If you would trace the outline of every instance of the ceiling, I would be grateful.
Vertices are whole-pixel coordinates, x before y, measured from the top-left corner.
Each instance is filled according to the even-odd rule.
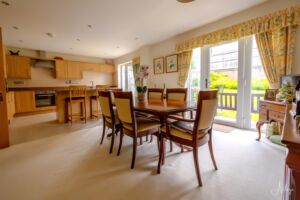
[[[0,3],[0,25],[3,30],[4,43],[8,46],[33,49],[104,58],[115,58],[138,49],[139,47],[155,43],[184,32],[211,22],[261,3],[267,0],[197,0],[188,4],[181,4],[174,0],[47,0],[3,0],[10,4],[8,7]],[[49,37],[46,33],[51,33],[54,37]]]

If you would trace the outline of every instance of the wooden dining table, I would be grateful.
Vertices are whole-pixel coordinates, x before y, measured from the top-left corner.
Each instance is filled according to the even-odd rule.
[[[162,99],[164,100],[158,99],[146,99],[143,101],[138,101],[136,98],[133,103],[134,110],[138,112],[143,113],[154,115],[155,117],[159,118],[161,125],[161,127],[166,126],[168,122],[167,120],[169,115],[185,112],[194,110],[196,105],[192,102],[170,100]],[[163,153],[162,158],[162,164],[164,163],[165,153]],[[190,151],[190,148],[186,150]],[[162,151],[165,152],[165,149]]]

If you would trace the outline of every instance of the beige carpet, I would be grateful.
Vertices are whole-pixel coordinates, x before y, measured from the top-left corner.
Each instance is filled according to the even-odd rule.
[[[257,134],[253,132],[235,130],[229,133],[215,132],[213,137],[215,154],[219,170],[214,172],[207,146],[199,148],[199,154],[201,173],[204,186],[198,189],[191,153],[179,153],[179,149],[175,149],[173,153],[168,153],[166,163],[163,167],[160,175],[156,175],[157,156],[156,142],[138,147],[136,168],[130,171],[131,151],[131,140],[126,137],[120,158],[116,156],[116,146],[112,155],[107,154],[110,141],[106,139],[103,145],[99,146],[99,140],[101,129],[100,122],[91,122],[86,125],[79,123],[72,127],[68,125],[59,125],[53,122],[53,115],[46,114],[23,118],[14,119],[11,127],[12,133],[16,139],[18,134],[30,134],[25,130],[37,131],[34,135],[46,133],[44,138],[15,145],[0,151],[0,199],[8,200],[15,199],[35,199],[39,200],[50,199],[138,199],[192,199],[215,200],[281,200],[281,193],[278,189],[283,179],[285,150],[281,148],[264,143],[255,141]],[[35,128],[30,129],[28,123]],[[51,131],[54,136],[49,136]],[[21,128],[23,123],[24,129]]]

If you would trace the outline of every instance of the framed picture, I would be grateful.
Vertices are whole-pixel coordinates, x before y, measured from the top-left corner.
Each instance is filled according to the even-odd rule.
[[[275,101],[276,100],[276,96],[278,92],[278,89],[266,89],[264,99],[266,100]]]
[[[163,74],[164,72],[164,58],[162,57],[158,58],[155,58],[153,62],[154,62],[154,74]]]
[[[176,54],[171,55],[167,56],[166,57],[166,71],[167,73],[176,72],[178,71],[178,58]]]

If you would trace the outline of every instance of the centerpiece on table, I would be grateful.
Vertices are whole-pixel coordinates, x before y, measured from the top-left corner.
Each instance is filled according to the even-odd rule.
[[[148,72],[149,68],[148,66],[142,65],[141,65],[138,70],[135,76],[136,90],[137,88],[138,100],[140,101],[144,101],[146,92],[147,92],[147,87],[145,82],[149,74]]]

